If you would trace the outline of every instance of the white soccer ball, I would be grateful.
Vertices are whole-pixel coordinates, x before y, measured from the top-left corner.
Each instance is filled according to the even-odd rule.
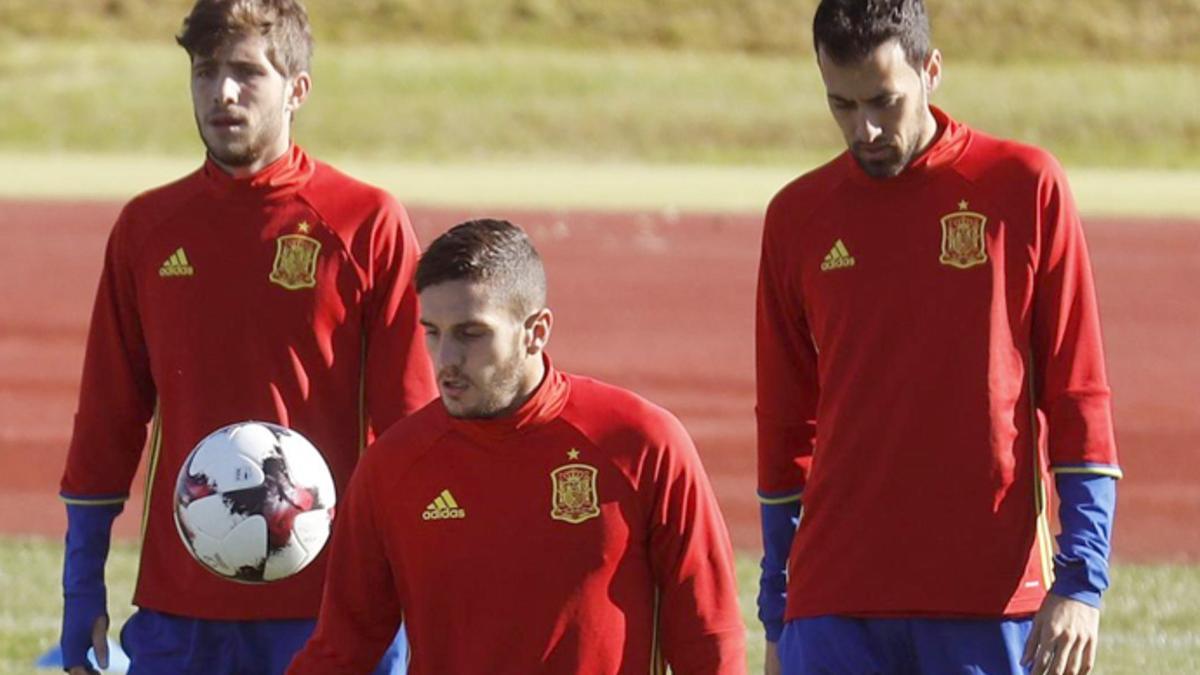
[[[316,558],[327,541],[336,498],[332,476],[320,452],[300,433],[276,424],[249,420],[224,427],[204,438],[187,457],[178,476],[175,500],[175,521],[182,540],[193,557],[207,569],[224,578],[247,583],[268,583],[296,574]]]

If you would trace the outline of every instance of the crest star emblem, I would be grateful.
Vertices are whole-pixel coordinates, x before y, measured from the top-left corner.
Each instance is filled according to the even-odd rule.
[[[578,460],[580,452],[576,449],[573,448],[567,452],[567,455],[570,460]]]
[[[969,206],[968,200],[963,199],[958,202],[958,208],[963,211],[967,210]]]
[[[305,221],[303,221],[298,224],[297,228],[299,232],[305,234],[309,233],[311,229],[311,225]]]

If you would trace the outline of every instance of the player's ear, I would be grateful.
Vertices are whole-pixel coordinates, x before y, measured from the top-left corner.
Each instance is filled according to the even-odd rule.
[[[925,59],[922,69],[922,78],[925,89],[927,95],[931,95],[939,86],[942,78],[942,56],[939,50],[933,48]]]
[[[545,348],[550,336],[553,322],[553,314],[549,308],[543,308],[526,318],[525,325],[527,338],[526,349],[529,355],[540,354]]]
[[[302,71],[289,79],[286,103],[286,108],[287,112],[293,113],[301,107],[306,101],[311,91],[312,85],[311,75],[306,71]]]

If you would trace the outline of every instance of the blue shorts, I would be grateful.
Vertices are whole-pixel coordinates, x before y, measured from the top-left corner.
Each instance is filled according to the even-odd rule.
[[[1032,625],[1032,617],[1012,620],[978,619],[930,619],[908,618],[869,619],[834,616],[823,616],[786,622],[778,647],[784,675],[961,675],[1026,674],[1030,671],[1020,663]]]
[[[130,658],[129,675],[282,675],[315,628],[315,620],[218,621],[181,617],[139,608],[121,629],[121,646]],[[374,672],[378,675],[404,675],[407,669],[407,643],[402,629]]]

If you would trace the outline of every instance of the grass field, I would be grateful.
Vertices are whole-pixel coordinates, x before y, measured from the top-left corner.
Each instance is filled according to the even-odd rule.
[[[785,182],[822,160],[807,157],[787,166],[759,167],[593,163],[481,162],[468,164],[397,163],[325,156],[352,174],[389,190],[411,205],[523,208],[747,212],[760,212],[774,192]],[[0,151],[0,197],[19,198],[124,200],[150,187],[162,184],[194,170],[200,161],[199,149],[189,157],[15,153]],[[1179,171],[1079,168],[1068,171],[1080,209],[1088,216],[1200,217],[1200,201],[1194,195],[1200,180],[1200,170]]]
[[[298,117],[297,138],[318,154],[378,161],[472,163],[486,161],[756,165],[794,165],[841,150],[841,142],[825,106],[823,90],[811,58],[644,50],[574,50],[540,47],[410,46],[325,47],[316,60],[314,96]],[[935,102],[981,130],[1046,146],[1070,166],[1173,169],[1200,168],[1200,69],[1188,64],[982,64],[950,60]],[[188,93],[186,55],[171,44],[85,43],[11,41],[0,46],[0,150],[11,152],[125,153],[174,156],[193,154],[197,146]]]
[[[1200,568],[1176,566],[1124,566],[1117,566],[1113,574],[1113,587],[1107,596],[1098,673],[1110,675],[1140,675],[1200,672],[1200,616],[1194,602],[1200,595]],[[30,674],[34,658],[57,639],[61,607],[59,578],[61,567],[61,545],[45,539],[21,538],[0,540],[0,629],[0,675]],[[117,627],[127,618],[136,565],[135,549],[129,543],[114,546],[109,565],[110,612]],[[762,649],[761,632],[754,614],[754,591],[757,581],[757,562],[743,555],[738,560],[740,598],[747,629],[752,673],[761,672]]]
[[[415,39],[472,44],[530,44],[581,47],[610,46],[647,46],[722,51],[804,54],[810,51],[809,26],[816,0],[307,0],[319,43],[410,42]],[[1004,61],[1069,58],[1079,61],[1124,59],[1200,61],[1200,0],[927,0],[938,45],[954,57]],[[174,35],[193,0],[7,0],[0,7],[0,37],[31,36],[125,40]]]

